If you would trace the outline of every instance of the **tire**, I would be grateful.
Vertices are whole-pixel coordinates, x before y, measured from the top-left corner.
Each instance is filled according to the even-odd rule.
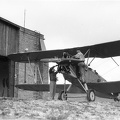
[[[95,94],[94,90],[89,89],[87,93],[87,100],[90,101],[95,101]]]
[[[118,98],[114,98],[115,103],[116,101],[119,102],[120,100]]]
[[[67,100],[67,95],[66,91],[64,92],[65,91],[61,91],[58,96],[58,100]]]

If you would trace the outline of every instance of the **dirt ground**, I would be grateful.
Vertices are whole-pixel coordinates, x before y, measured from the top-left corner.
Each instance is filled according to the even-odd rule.
[[[83,95],[78,98],[77,99],[78,95],[75,96],[69,95],[69,97],[75,97],[73,98],[68,98],[68,100],[66,101],[53,100],[41,99],[33,100],[35,99],[28,99],[30,100],[24,99],[6,98],[7,99],[0,98],[0,120],[119,120],[120,118],[120,102],[114,102],[113,100],[98,98],[97,97],[95,102],[88,102],[85,97],[85,95]]]

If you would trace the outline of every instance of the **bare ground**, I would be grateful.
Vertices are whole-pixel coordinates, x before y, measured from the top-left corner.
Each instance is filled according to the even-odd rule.
[[[1,98],[0,101],[0,120],[119,120],[120,118],[120,102],[115,102],[112,100],[104,99],[100,98],[96,98],[96,101],[94,102],[87,102],[84,95],[78,98],[74,95],[75,98],[70,98],[66,101],[52,100],[52,101],[44,99],[45,100],[40,99],[36,100],[31,99],[27,100],[11,98],[7,98],[5,99]]]

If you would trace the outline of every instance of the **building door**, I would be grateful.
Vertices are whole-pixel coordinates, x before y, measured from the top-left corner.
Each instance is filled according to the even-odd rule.
[[[6,57],[1,56],[3,57],[1,57],[0,55],[0,97],[13,97],[14,95],[14,79],[13,75],[14,73],[14,69],[10,67],[12,66],[10,60]]]
[[[9,96],[8,93],[8,89],[9,85],[8,87],[9,83],[9,79],[8,81],[9,77],[9,73],[8,70],[9,72],[8,61],[6,58],[7,57],[3,57],[1,58],[0,59],[0,97],[5,97]]]

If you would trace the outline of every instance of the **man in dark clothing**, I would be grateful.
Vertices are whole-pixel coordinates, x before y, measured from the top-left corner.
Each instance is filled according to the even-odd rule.
[[[83,54],[80,50],[75,51],[78,53],[72,57],[76,59],[79,59],[79,62],[76,68],[78,78],[79,78],[84,85],[85,89],[88,90],[88,89],[85,79],[85,62],[84,64],[85,58]]]
[[[56,87],[57,75],[58,71],[55,71],[55,68],[53,68],[57,66],[54,66],[49,69],[50,81],[50,97],[53,101],[55,96],[56,91]]]
[[[83,82],[85,82],[85,78],[84,80],[85,74],[85,62],[84,64],[85,59],[84,56],[80,50],[75,51],[78,53],[72,57],[74,57],[74,58],[79,60],[80,61],[77,66],[76,68],[77,68],[78,75],[79,79]]]

